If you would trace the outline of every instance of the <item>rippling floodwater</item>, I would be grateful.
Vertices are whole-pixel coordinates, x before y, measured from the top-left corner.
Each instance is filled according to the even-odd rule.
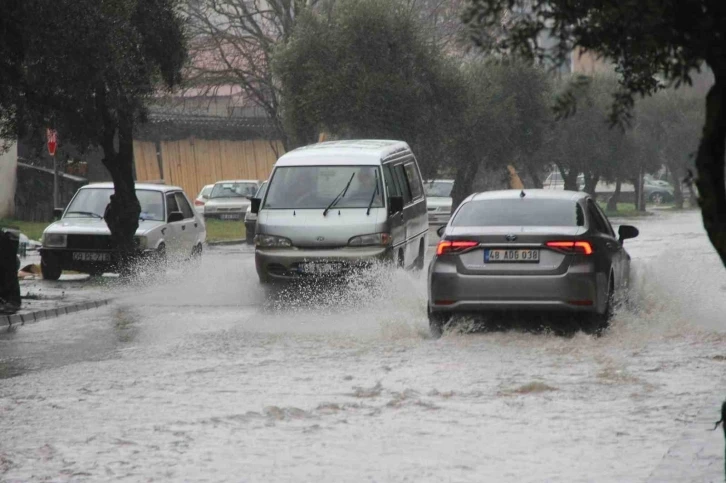
[[[627,244],[633,259],[633,307],[618,313],[609,332],[598,338],[579,333],[565,338],[547,332],[505,331],[448,334],[438,341],[429,338],[425,310],[425,274],[380,270],[350,280],[345,286],[328,289],[298,287],[269,292],[258,286],[251,256],[233,251],[209,252],[199,272],[173,272],[139,289],[117,288],[121,298],[111,308],[28,326],[0,340],[0,360],[21,366],[17,376],[0,381],[0,480],[23,481],[47,478],[56,481],[513,481],[588,481],[611,482],[644,481],[717,389],[723,389],[726,366],[726,273],[711,250],[695,212],[640,221],[641,237]]]

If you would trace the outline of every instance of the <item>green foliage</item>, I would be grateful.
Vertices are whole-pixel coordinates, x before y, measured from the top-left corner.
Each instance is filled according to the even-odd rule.
[[[429,144],[433,148],[440,149],[449,125],[460,107],[458,92],[463,88],[456,66],[448,62],[421,34],[419,20],[400,3],[382,0],[337,1],[325,16],[311,11],[303,12],[291,40],[277,51],[274,58],[273,69],[281,85],[285,121],[295,146],[316,141],[319,132],[324,131],[338,137],[392,138],[405,140],[413,145]]]

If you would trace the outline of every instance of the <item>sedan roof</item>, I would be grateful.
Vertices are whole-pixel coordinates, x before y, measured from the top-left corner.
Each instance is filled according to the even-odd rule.
[[[147,183],[135,183],[135,189],[139,189],[157,191],[163,192],[176,191],[180,191],[183,189],[177,186],[172,186],[163,184]],[[101,182],[97,183],[92,183],[82,186],[81,189],[102,188],[108,189],[109,188],[113,189],[114,187],[113,182]]]
[[[475,201],[501,199],[513,199],[522,197],[522,192],[526,198],[533,199],[544,199],[565,200],[574,201],[586,198],[589,194],[585,192],[580,192],[560,190],[528,189],[512,189],[510,190],[503,190],[475,193],[469,196],[465,201]]]

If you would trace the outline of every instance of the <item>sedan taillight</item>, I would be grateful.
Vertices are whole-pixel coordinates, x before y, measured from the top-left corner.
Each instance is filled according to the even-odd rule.
[[[589,242],[585,241],[551,241],[546,243],[546,246],[566,253],[589,255],[593,254],[593,247]]]
[[[438,243],[437,250],[437,254],[438,256],[450,253],[454,253],[478,246],[480,244],[475,241],[455,241],[443,240]]]

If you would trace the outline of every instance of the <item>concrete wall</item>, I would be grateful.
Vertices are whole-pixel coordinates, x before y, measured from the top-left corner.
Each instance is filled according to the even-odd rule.
[[[14,141],[10,146],[9,150],[0,154],[0,218],[8,218],[13,216],[14,210],[14,200],[16,188],[17,156],[17,145]],[[3,141],[0,139],[0,147]]]

